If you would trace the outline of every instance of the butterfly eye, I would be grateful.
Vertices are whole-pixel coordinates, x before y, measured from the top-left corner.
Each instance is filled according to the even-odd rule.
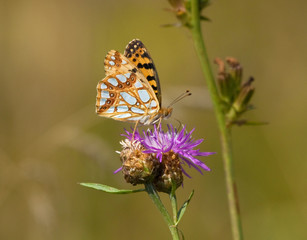
[[[109,104],[112,102],[109,100],[107,100],[106,103]],[[107,107],[104,106],[103,108],[105,109]]]
[[[130,85],[130,82],[128,81],[125,83],[128,85]]]
[[[139,57],[139,54],[136,54],[136,57]]]
[[[109,89],[112,90],[114,88],[110,86],[109,85]]]
[[[116,66],[119,67],[121,65],[117,63]]]
[[[110,93],[110,96],[113,97],[114,97],[114,93]]]
[[[120,88],[124,87],[120,84],[117,86]]]

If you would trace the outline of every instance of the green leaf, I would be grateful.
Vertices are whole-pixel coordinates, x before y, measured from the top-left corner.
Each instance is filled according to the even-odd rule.
[[[182,240],[186,240],[185,239],[183,232],[179,229],[178,229],[181,235]]]
[[[234,121],[233,124],[237,124],[238,126],[247,125],[253,126],[262,125],[266,125],[270,123],[266,122],[256,121],[240,120],[236,120],[238,121]]]
[[[161,27],[181,27],[182,25],[182,24],[178,22],[179,23],[165,24],[161,25]]]
[[[120,189],[114,188],[106,185],[95,183],[80,183],[80,185],[91,188],[98,190],[100,190],[108,193],[117,194],[127,194],[141,192],[146,190],[144,189],[130,190]]]
[[[208,21],[211,22],[211,19],[205,16],[202,16],[201,14],[200,19],[200,20],[204,21]]]
[[[182,206],[179,210],[177,216],[178,216],[178,220],[177,220],[176,224],[177,226],[180,221],[186,210],[186,208],[188,205],[190,201],[193,196],[194,192],[194,190],[193,190],[190,195],[188,199],[188,200],[185,201]]]

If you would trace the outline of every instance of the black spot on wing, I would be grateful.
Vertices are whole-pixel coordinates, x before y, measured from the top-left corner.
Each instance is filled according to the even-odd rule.
[[[147,77],[146,77],[148,81],[153,80],[155,80],[155,77],[153,76],[148,75]]]
[[[141,56],[142,58],[146,58],[151,59],[148,53],[145,51]]]
[[[158,88],[156,86],[152,85],[150,86],[156,91]]]
[[[145,64],[138,63],[137,67],[140,69],[142,68],[149,69],[153,69],[154,67],[155,66],[151,63],[143,63]]]
[[[143,64],[145,69],[153,69],[153,64],[151,63],[145,64],[147,63]]]
[[[135,63],[137,69],[142,72],[145,77],[148,75],[154,76],[154,79],[150,80],[155,82],[155,84],[153,83],[150,85],[154,84],[156,86],[154,91],[161,106],[161,88],[160,86],[158,74],[152,59],[147,49],[143,43],[139,40],[135,39],[128,43],[125,50],[124,55],[125,56],[134,63]],[[136,61],[132,61],[135,57]],[[137,58],[137,54],[139,55]],[[146,62],[148,63],[143,63]]]

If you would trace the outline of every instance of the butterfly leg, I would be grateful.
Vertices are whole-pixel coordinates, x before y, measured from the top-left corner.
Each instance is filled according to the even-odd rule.
[[[158,121],[158,130],[162,129],[161,128],[162,117],[160,117]]]
[[[138,126],[139,120],[138,121],[137,120],[133,131],[132,140],[133,142],[135,134],[137,126]]]

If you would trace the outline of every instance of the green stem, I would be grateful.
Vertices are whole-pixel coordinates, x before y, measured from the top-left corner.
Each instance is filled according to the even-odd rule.
[[[192,26],[191,30],[196,51],[200,60],[201,66],[213,104],[214,109],[218,124],[221,135],[221,140],[223,155],[224,167],[226,184],[228,201],[229,209],[230,213],[231,227],[234,240],[242,240],[243,236],[240,217],[238,198],[235,187],[235,181],[234,176],[232,155],[231,138],[230,130],[231,129],[227,128],[225,119],[217,88],[211,68],[210,63],[204,42],[201,29],[200,22],[200,17],[199,0],[191,0],[192,18],[191,20]]]
[[[176,224],[178,220],[177,211],[177,200],[175,192],[172,191],[169,196],[170,198],[172,208],[173,214],[173,222]]]
[[[168,226],[171,233],[172,237],[173,240],[180,240],[179,235],[178,229],[177,228],[171,217],[167,211],[153,185],[151,184],[153,183],[147,183],[149,184],[145,184],[145,187],[147,192],[149,196],[152,200],[158,209],[161,213],[164,219]]]

